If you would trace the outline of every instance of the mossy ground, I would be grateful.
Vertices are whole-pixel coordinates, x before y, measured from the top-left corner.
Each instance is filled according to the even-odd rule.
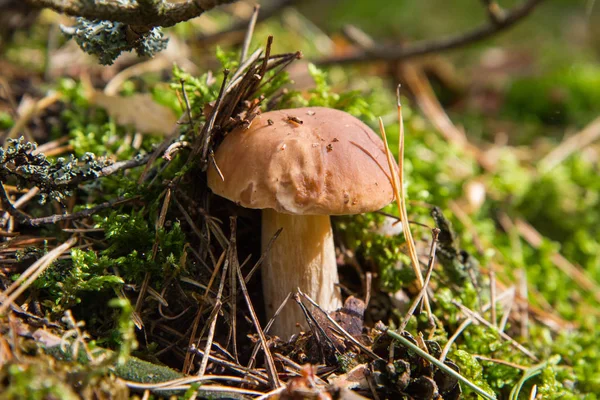
[[[534,353],[535,361],[483,323],[470,323],[455,340],[448,355],[467,379],[500,398],[527,398],[535,391],[539,398],[595,398],[600,391],[600,348],[597,343],[600,316],[595,282],[600,282],[600,183],[597,145],[589,144],[556,163],[544,157],[561,144],[564,133],[580,130],[598,116],[600,71],[594,63],[594,40],[561,50],[566,40],[550,35],[549,20],[567,30],[574,24],[556,16],[567,11],[578,21],[582,11],[557,0],[540,9],[541,14],[493,44],[505,46],[505,57],[521,56],[526,67],[482,80],[486,64],[477,58],[486,50],[483,46],[450,56],[459,77],[481,68],[468,87],[456,89],[429,75],[453,121],[464,125],[469,139],[488,163],[484,163],[465,147],[446,141],[413,101],[409,86],[402,97],[406,130],[405,170],[409,215],[420,256],[426,261],[433,227],[450,221],[455,237],[441,241],[430,287],[435,327],[423,313],[409,319],[407,330],[444,346],[466,319],[457,302],[491,320],[489,308],[491,270],[496,280],[495,296],[505,298],[494,307],[498,323],[507,315],[503,331]],[[90,177],[108,162],[124,161],[152,153],[170,132],[136,136],[135,127],[118,125],[110,113],[90,101],[89,85],[101,89],[107,82],[100,67],[85,64],[47,80],[23,55],[40,54],[54,17],[43,13],[42,22],[32,28],[31,39],[19,34],[3,53],[10,64],[27,69],[27,74],[5,73],[13,96],[17,101],[27,95],[41,97],[47,90],[59,91],[61,98],[27,125],[30,140],[40,144],[62,140],[63,153],[45,158],[17,178],[4,163],[0,174],[3,184],[31,189],[44,177],[47,202],[29,201],[22,210],[32,217],[78,212],[118,198],[124,203],[96,211],[91,217],[34,227],[16,224],[19,237],[4,236],[0,245],[1,282],[3,291],[34,262],[73,235],[79,235],[79,244],[54,262],[16,302],[23,308],[0,317],[0,397],[15,399],[75,398],[79,396],[126,398],[144,391],[130,391],[115,376],[134,381],[136,373],[122,369],[130,355],[153,365],[195,372],[198,361],[190,364],[189,337],[206,337],[218,287],[206,288],[230,233],[228,216],[238,214],[237,242],[240,262],[251,254],[250,265],[259,257],[259,215],[212,196],[203,188],[203,171],[189,160],[190,149],[182,148],[170,161],[159,159],[146,171],[143,165],[97,179]],[[403,235],[383,233],[388,217],[378,213],[333,219],[341,254],[340,271],[343,285],[364,299],[361,276],[370,271],[375,278],[365,322],[371,329],[379,319],[391,327],[398,327],[417,292]],[[281,73],[254,95],[264,95],[263,109],[317,104],[346,110],[377,127],[376,117],[383,116],[394,154],[398,151],[393,78],[379,76],[388,66],[319,69],[297,61],[289,70],[297,85]],[[193,143],[219,93],[225,67],[235,71],[239,57],[235,45],[196,50],[192,39],[200,28],[189,23],[172,29],[189,42],[199,71],[190,74],[179,66],[136,76],[121,85],[121,96],[142,92],[179,114],[186,112],[182,81],[196,125],[182,124],[173,139]],[[306,59],[315,60],[324,56],[317,43],[324,39],[333,49],[345,47],[306,22],[306,29],[290,29],[291,14],[258,26],[251,49],[262,48],[267,34],[274,35],[274,52],[303,51]],[[59,334],[72,331],[79,320],[81,333],[68,338],[70,342],[84,340],[91,351],[100,348],[116,350],[94,361],[63,359],[42,348],[32,334],[40,327]],[[246,362],[256,337],[238,298],[238,346],[240,357]],[[324,30],[366,14],[358,7],[329,9],[314,20],[334,16]],[[215,342],[228,349],[230,308],[217,324]],[[8,132],[18,119],[9,106],[2,104],[0,127]],[[260,284],[255,276],[247,289],[262,318]],[[585,275],[580,280],[561,269],[559,254]],[[447,29],[473,21],[467,14],[450,19]],[[533,74],[523,51],[536,44]],[[429,22],[403,31],[420,38]],[[526,223],[540,232],[540,243],[531,242]],[[391,29],[375,23],[370,32],[382,36]],[[82,183],[64,188],[59,181],[81,177]],[[3,147],[27,153],[24,143],[7,144]],[[228,17],[215,13],[214,24],[224,24]],[[346,355],[348,367],[365,361]],[[19,198],[24,191],[10,188],[11,199]],[[414,13],[423,13],[419,5],[404,5]],[[398,395],[391,389],[378,387],[382,395]],[[225,370],[213,363],[210,372],[225,374]],[[480,189],[486,194],[483,203],[474,198]],[[532,37],[514,44],[530,28]],[[393,204],[383,211],[392,215],[398,211]],[[462,388],[467,398],[476,398],[466,386]],[[443,213],[432,217],[434,205]]]

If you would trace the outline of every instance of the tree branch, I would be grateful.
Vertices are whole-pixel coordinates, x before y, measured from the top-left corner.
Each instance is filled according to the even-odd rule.
[[[530,14],[538,4],[545,0],[528,0],[524,3],[506,12],[501,16],[494,20],[482,25],[470,31],[445,38],[421,41],[407,46],[374,46],[368,49],[364,49],[353,54],[345,55],[315,61],[317,65],[347,64],[380,60],[397,61],[427,54],[445,51],[470,44],[490,37],[497,33],[506,30]]]
[[[189,0],[184,2],[174,3],[158,0],[145,0],[130,4],[122,4],[116,1],[62,0],[27,0],[32,6],[49,8],[57,12],[77,17],[82,17],[92,20],[107,20],[120,22],[135,26],[170,26],[196,17],[217,6],[235,1],[237,0]]]

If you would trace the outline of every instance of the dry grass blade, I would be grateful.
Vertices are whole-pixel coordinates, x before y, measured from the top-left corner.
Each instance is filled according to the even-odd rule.
[[[556,147],[539,162],[539,171],[543,173],[547,173],[575,152],[586,147],[596,140],[600,138],[600,117],[598,117],[589,124],[581,131],[565,140]]]
[[[516,341],[511,337],[494,326],[482,317],[477,313],[471,310],[458,302],[453,300],[452,303],[456,306],[468,317],[484,325],[489,328],[498,333],[501,338],[507,341],[514,347],[530,358],[535,361],[539,361],[539,359],[529,350]]]
[[[264,332],[261,327],[254,309],[246,287],[246,283],[238,263],[237,262],[236,233],[236,217],[231,217],[231,229],[230,250],[232,255],[231,258],[235,265],[232,265],[236,272],[243,296],[248,307],[251,317],[253,323],[259,336],[265,357],[266,368],[270,384],[272,388],[277,388],[281,386],[273,358],[268,345]]]
[[[249,384],[254,384],[244,377],[221,375],[208,375],[206,376],[196,376],[180,378],[158,383],[143,383],[127,380],[123,380],[124,383],[128,385],[128,387],[140,390],[146,390],[167,389],[178,386],[200,382],[211,381],[228,381]]]
[[[270,240],[266,247],[261,256],[257,261],[245,278],[245,282],[248,283],[252,277],[253,275],[258,269],[268,254],[272,246],[275,241],[279,236],[283,230],[283,228],[280,228],[273,236]],[[288,299],[290,295],[291,294],[288,294]]]
[[[261,385],[268,386],[269,384],[268,378],[265,373],[261,370],[257,369],[250,369],[231,361],[228,361],[212,355],[208,355],[208,360],[216,364],[230,369],[246,377],[254,380]],[[194,346],[189,350],[203,356],[204,356],[204,352]]]
[[[473,320],[469,318],[465,319],[448,340],[448,341],[444,347],[442,352],[440,356],[440,362],[444,362],[450,349],[452,345],[460,335],[467,327],[473,323]]]
[[[240,58],[240,64],[243,64],[246,58],[251,41],[254,30],[258,16],[260,8],[260,4],[255,4],[253,12],[249,21],[248,26],[242,47]]]
[[[46,254],[30,266],[5,292],[0,294],[0,301],[2,304],[0,307],[0,315],[5,314],[8,308],[46,269],[50,267],[57,258],[73,246],[77,241],[77,237],[71,237],[70,239]]]
[[[479,360],[505,365],[516,369],[523,370],[527,370],[530,368],[528,367],[513,363],[503,360],[491,358],[479,355],[473,355],[473,357]]]
[[[37,101],[36,103],[29,107],[27,109],[19,118],[15,123],[8,133],[8,138],[14,138],[18,136],[19,132],[24,129],[31,119],[40,113],[40,112],[49,107],[60,99],[60,93],[54,92],[49,94],[45,97]],[[0,139],[4,139],[1,136]]]
[[[443,349],[440,357],[440,361],[444,361],[452,345],[456,340],[461,333],[470,325],[474,322],[471,318],[467,317],[456,330],[453,334],[448,340]],[[514,298],[514,294],[515,292],[514,287],[505,291],[492,299],[490,304],[487,304],[482,307],[482,311],[484,312],[491,308],[495,308],[497,303],[498,302],[503,300],[506,298]],[[510,310],[508,310],[505,315],[508,317]]]
[[[217,262],[210,279],[208,284],[205,289],[202,305],[197,312],[192,325],[192,329],[189,340],[188,344],[188,348],[191,348],[196,335],[196,332],[199,324],[200,318],[204,310],[203,304],[208,304],[208,297],[212,286],[223,263],[225,259],[226,252],[223,252]],[[194,353],[188,352],[187,351],[182,370],[185,374],[189,374],[192,367],[194,358]],[[183,276],[181,279],[184,280]]]
[[[594,299],[600,303],[600,286],[580,267],[573,264],[564,257],[560,253],[556,252],[551,257],[551,259],[558,268],[574,281],[583,289],[593,295]],[[532,246],[537,249],[543,244],[543,236],[532,226],[522,219],[516,219],[515,225],[520,235]]]
[[[198,387],[194,387],[194,390],[198,392],[205,392],[232,393],[244,395],[250,395],[259,396],[264,393],[253,390],[217,385],[203,385]],[[151,390],[155,392],[168,391],[186,391],[193,387],[189,384],[180,384],[182,385],[171,386],[162,388],[150,389],[145,390]],[[129,388],[137,389],[139,384],[126,381],[125,382]],[[139,388],[143,390],[145,388]]]
[[[399,94],[399,85],[398,87],[398,119],[400,128],[398,164],[399,168],[399,175],[396,174],[396,170],[393,165],[392,157],[384,127],[383,120],[379,117],[379,125],[385,148],[388,163],[392,176],[392,184],[398,209],[402,222],[402,228],[409,251],[413,270],[417,278],[420,290],[424,287],[424,280],[421,272],[419,260],[407,215],[403,173],[404,147],[404,127],[402,115],[402,109]],[[431,315],[431,307],[429,301],[429,297],[425,291],[423,298],[426,311]]]
[[[490,296],[491,306],[491,321],[493,326],[495,327],[499,326],[497,324],[496,301],[496,280],[495,273],[492,268],[489,273]]]
[[[214,336],[218,314],[222,305],[221,301],[223,293],[225,283],[226,279],[225,278],[230,264],[226,260],[222,271],[220,283],[216,299],[216,302],[209,318],[210,322],[211,321],[208,334],[207,341],[204,352],[200,367],[197,376],[203,376],[206,370],[209,358],[210,350],[212,347],[212,343]]]
[[[288,293],[288,294],[282,303],[276,311],[265,327],[264,332],[267,334],[278,316],[281,312],[291,297],[293,293]],[[248,369],[253,368],[255,361],[257,355],[260,348],[261,343],[256,343],[252,351],[251,357],[248,363]]]

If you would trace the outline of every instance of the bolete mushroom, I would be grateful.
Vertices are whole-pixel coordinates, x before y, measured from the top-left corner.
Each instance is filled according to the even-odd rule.
[[[208,172],[208,184],[214,193],[231,200],[246,208],[262,209],[262,236],[263,250],[278,229],[284,229],[271,248],[262,266],[262,279],[267,315],[271,317],[289,293],[299,288],[313,299],[326,311],[334,311],[342,306],[330,215],[356,214],[377,210],[390,203],[394,196],[391,181],[391,175],[382,140],[365,124],[351,115],[338,110],[318,107],[309,107],[268,112],[257,116],[248,129],[240,128],[229,133],[216,151],[215,160],[223,178],[212,165]],[[289,303],[276,320],[271,332],[285,339],[298,332],[295,324],[305,320],[302,309]]]

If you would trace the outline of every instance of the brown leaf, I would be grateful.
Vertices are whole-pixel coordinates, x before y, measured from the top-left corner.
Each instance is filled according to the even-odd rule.
[[[91,103],[104,108],[111,117],[114,118],[119,125],[133,125],[138,132],[143,133],[167,134],[172,131],[177,121],[177,117],[172,110],[155,102],[149,94],[141,93],[126,97],[115,95],[107,95],[101,92],[94,92],[90,99]]]

